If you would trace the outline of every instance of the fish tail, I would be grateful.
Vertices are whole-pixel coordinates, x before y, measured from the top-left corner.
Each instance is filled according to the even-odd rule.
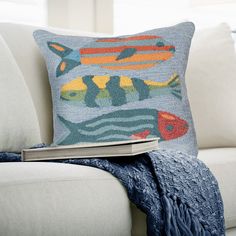
[[[174,73],[169,79],[167,82],[168,86],[173,88],[179,86],[180,85],[180,81],[179,76],[178,74]]]
[[[47,41],[48,48],[54,53],[62,59],[58,66],[57,65],[56,73],[56,77],[58,77],[68,72],[75,67],[81,64],[79,61],[67,58],[65,57],[67,56],[73,52],[73,49],[72,49],[61,44],[56,42],[53,42],[49,41],[48,43]]]
[[[61,145],[66,145],[76,143],[78,142],[79,133],[78,130],[78,124],[76,124],[67,120],[61,116],[58,115],[58,118],[62,123],[70,132],[70,133],[63,141],[58,144]]]
[[[181,100],[182,98],[181,91],[179,88],[178,90],[174,89],[173,91],[172,89],[172,93],[171,91],[172,95],[173,95],[179,99]]]
[[[54,53],[62,58],[70,54],[73,50],[71,48],[67,47],[66,46],[56,42],[48,41],[47,44],[49,49]]]
[[[179,76],[178,74],[174,73],[169,79],[163,82],[155,82],[153,86],[151,83],[151,89],[160,88],[168,89],[168,93],[170,93],[176,97],[181,100],[182,99],[181,90],[181,86]]]
[[[171,89],[171,94],[175,96],[176,97],[181,100],[182,98],[180,84],[179,74],[178,76],[176,73],[172,75],[168,81],[168,85]]]
[[[62,58],[62,59],[58,66],[57,65],[56,73],[56,77],[58,77],[67,73],[75,67],[81,64],[80,63],[80,62],[75,61],[75,60],[64,58]]]

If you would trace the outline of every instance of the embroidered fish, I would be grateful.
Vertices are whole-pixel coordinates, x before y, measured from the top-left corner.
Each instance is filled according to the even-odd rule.
[[[140,101],[158,96],[168,94],[166,95],[172,94],[181,100],[181,92],[179,76],[177,74],[173,74],[168,80],[161,82],[154,81],[150,80],[143,80],[136,78],[132,78],[125,76],[108,76],[110,75],[98,76],[88,75],[83,77],[79,77],[67,83],[61,87],[60,95],[61,99],[68,101],[75,102],[80,106],[97,107],[116,106],[120,106],[132,102],[136,101]]]
[[[58,116],[58,118],[70,132],[68,136],[58,143],[59,144],[64,145],[73,144],[81,142],[95,142],[118,141],[133,139],[142,139],[152,137],[160,137],[160,141],[175,139],[180,137],[186,134],[188,130],[188,123],[184,120],[170,113],[162,111],[158,111],[154,109],[147,109],[140,109],[122,110],[116,111],[99,116],[90,120],[85,121],[80,123],[74,123],[65,119],[62,116]]]
[[[171,45],[162,38],[163,37],[152,35],[141,35],[137,36],[133,36],[112,38],[100,38],[79,49],[73,49],[57,42],[51,41],[47,42],[48,48],[62,59],[56,70],[56,75],[57,77],[65,74],[74,68],[82,64],[85,65],[92,65],[99,66],[106,69],[113,70],[141,70],[150,68],[173,57],[175,50],[175,46]]]

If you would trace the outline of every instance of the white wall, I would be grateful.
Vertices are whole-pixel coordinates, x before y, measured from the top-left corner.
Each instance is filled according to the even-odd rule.
[[[185,10],[189,0],[114,0],[114,23],[113,32],[116,34],[127,34],[139,32],[154,28],[176,24],[176,23],[186,19],[186,15]]]
[[[234,29],[236,29],[236,0],[114,0],[114,17],[113,30],[114,34],[128,34],[147,30],[148,29],[166,26],[178,23],[179,22],[188,20],[194,22],[197,29],[214,26],[222,22],[226,22]]]
[[[99,32],[111,34],[113,31],[113,0],[48,0],[48,25],[50,26],[66,28],[84,31]]]
[[[0,0],[0,21],[5,22],[13,22],[38,25],[46,25],[47,23],[47,5],[46,0]]]
[[[25,23],[39,25],[66,28],[75,30],[106,33],[109,34],[129,34],[144,31],[148,29],[172,25],[182,21],[189,20],[194,22],[197,28],[213,26],[219,23],[224,22],[228,23],[232,29],[236,29],[236,0],[0,0],[0,21],[10,21],[20,23]]]

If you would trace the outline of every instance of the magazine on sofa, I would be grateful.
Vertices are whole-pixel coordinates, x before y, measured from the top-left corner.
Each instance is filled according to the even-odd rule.
[[[34,149],[22,149],[22,161],[27,161],[50,160],[60,159],[77,158],[95,158],[104,157],[127,156],[132,156],[154,150],[158,148],[158,138],[148,138],[150,139],[129,140],[125,141],[113,142],[87,143],[74,145],[63,146],[49,147]]]

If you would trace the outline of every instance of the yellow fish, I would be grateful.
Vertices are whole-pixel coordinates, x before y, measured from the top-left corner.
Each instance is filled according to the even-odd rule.
[[[155,97],[162,95],[168,95],[172,94],[179,99],[181,99],[181,92],[179,76],[177,74],[173,74],[168,80],[161,82],[149,80],[144,80],[137,78],[131,78],[127,76],[92,75],[88,75],[81,77],[79,77],[67,83],[61,87],[60,94],[61,99],[68,101],[72,101],[77,102],[77,104],[81,106],[94,107],[119,106],[132,102],[139,101]]]

